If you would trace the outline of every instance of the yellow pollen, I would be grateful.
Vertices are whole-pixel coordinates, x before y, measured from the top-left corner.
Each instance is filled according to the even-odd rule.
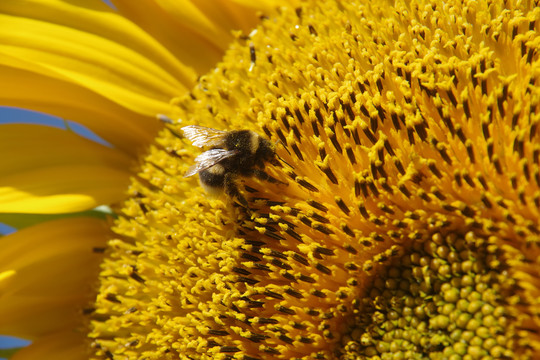
[[[248,38],[240,37],[214,71],[201,78],[198,86],[179,105],[182,116],[160,134],[130,188],[131,198],[125,203],[113,228],[119,237],[110,241],[100,279],[99,294],[89,319],[89,337],[95,359],[306,359],[534,358],[540,349],[540,7],[533,1],[416,1],[312,1],[267,20]],[[182,177],[200,151],[179,136],[180,128],[191,123],[223,130],[251,129],[274,143],[282,165],[266,164],[264,170],[281,183],[273,183],[250,176],[236,181],[250,208],[245,209],[226,196],[214,198],[204,193],[196,179]]]

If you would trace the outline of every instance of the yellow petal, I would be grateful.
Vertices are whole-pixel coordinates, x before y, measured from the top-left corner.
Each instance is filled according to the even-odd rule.
[[[77,217],[91,217],[104,220],[111,214],[111,210],[103,206],[103,210],[99,208],[82,212],[53,214],[30,214],[20,213],[0,213],[0,223],[4,224],[16,229],[21,229],[48,221]]]
[[[10,360],[34,360],[38,359],[43,360],[88,360],[86,345],[84,335],[70,331],[64,331],[66,332],[57,333],[44,337],[38,339],[30,345],[17,352]]]
[[[110,100],[89,90],[70,82],[38,74],[34,72],[0,65],[0,74],[2,78],[9,86],[0,86],[0,98],[4,104],[43,112],[74,121],[85,126],[118,149],[129,154],[133,157],[139,155],[143,146],[151,141],[161,124],[153,117],[143,116],[118,105]],[[169,113],[167,109],[165,113]]]
[[[0,277],[0,333],[30,339],[53,332],[76,327],[81,320],[81,312],[88,301],[94,296],[91,290],[92,280],[97,274],[102,257],[101,252],[95,250],[102,248],[110,235],[106,221],[90,218],[71,218],[43,223],[0,238],[0,273],[5,275]]]
[[[130,174],[129,169],[131,159],[120,152],[81,137],[69,131],[39,125],[5,124],[0,126],[0,153],[11,155],[0,158],[0,212],[41,213],[58,213],[87,210],[102,204],[108,204],[121,199]]]
[[[35,66],[35,72],[62,79],[68,79],[139,113],[154,115],[163,111],[163,106],[172,98],[192,84],[195,78],[193,71],[183,65],[149,35],[124,18],[110,10],[107,6],[96,1],[87,1],[77,2],[82,6],[75,6],[59,0],[37,1],[4,1],[0,3],[0,23],[0,36],[3,40],[0,46],[0,53],[21,59],[31,59]]]
[[[119,0],[114,4],[122,14],[137,24],[162,43],[184,63],[193,67],[197,73],[202,74],[215,65],[222,55],[226,46],[230,43],[232,37],[229,32],[223,31],[195,9],[190,3],[172,5],[168,4],[160,4],[156,1],[141,1]],[[181,6],[180,12],[176,12],[176,6]]]

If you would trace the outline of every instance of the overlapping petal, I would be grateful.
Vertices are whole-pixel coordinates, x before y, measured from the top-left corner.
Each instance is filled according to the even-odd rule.
[[[172,0],[148,0],[142,1],[120,0],[113,0],[114,4],[122,14],[143,28],[167,47],[181,61],[192,66],[200,74],[204,74],[217,63],[233,38],[232,30],[240,30],[248,34],[258,22],[258,12],[262,10],[267,14],[271,14],[282,1],[274,0],[267,0],[254,2],[240,1],[210,0],[199,1],[185,0],[178,1]]]
[[[71,82],[106,97],[119,104],[138,113],[153,116],[157,113],[165,112],[170,99],[183,92],[192,85],[196,75],[191,69],[180,62],[165,48],[133,23],[114,12],[104,4],[98,4],[94,1],[81,2],[79,6],[60,1],[5,1],[0,4],[0,41],[0,63],[6,66],[31,70],[38,74]]]
[[[64,329],[74,330],[81,320],[83,307],[93,297],[92,280],[96,275],[102,256],[96,249],[102,248],[110,235],[106,221],[92,218],[74,218],[47,222],[18,232],[0,239],[0,310],[0,333],[32,339],[46,334]]]
[[[117,150],[127,154],[134,158],[144,150],[144,145],[152,140],[160,125],[152,118],[138,114],[117,104],[109,99],[70,82],[38,74],[30,70],[26,70],[0,66],[0,72],[3,78],[9,86],[0,87],[0,97],[4,103],[17,107],[43,112],[76,122],[87,127],[104,140],[114,146]],[[13,153],[19,151],[18,149],[11,149]]]
[[[114,149],[83,138],[72,132],[50,127],[37,125],[7,124],[0,126],[0,153],[10,155],[0,158],[0,212],[39,213],[58,213],[87,210],[105,203],[109,204],[120,200],[130,175],[131,158]]]

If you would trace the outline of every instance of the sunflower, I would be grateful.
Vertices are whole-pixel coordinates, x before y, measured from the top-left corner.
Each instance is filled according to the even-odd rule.
[[[38,340],[17,355],[104,359],[414,359],[453,359],[538,358],[540,347],[540,222],[540,86],[540,9],[536,1],[313,1],[267,13],[255,31],[247,30],[233,41],[215,69],[200,77],[187,95],[164,92],[144,103],[155,80],[174,90],[181,75],[164,59],[157,68],[141,64],[119,73],[137,72],[136,81],[121,83],[116,62],[91,62],[101,68],[96,79],[73,75],[82,68],[70,62],[54,69],[64,81],[68,75],[102,90],[103,78],[113,77],[114,106],[125,106],[132,99],[131,112],[145,110],[148,118],[168,116],[173,119],[156,137],[125,148],[140,160],[125,189],[112,189],[115,218],[108,223],[100,219],[68,218],[39,224],[4,238],[2,284],[6,294],[1,318],[13,319],[0,329],[6,333]],[[240,196],[208,196],[194,179],[183,176],[201,152],[182,136],[182,126],[197,125],[223,130],[244,129],[255,131],[274,144],[279,163],[267,163],[264,170],[276,183],[250,177],[236,179]],[[122,8],[120,1],[117,8],[138,21],[151,39],[164,37],[162,48],[174,54],[168,60],[180,59],[173,42],[146,19]],[[49,199],[65,206],[79,200],[87,205],[68,210],[83,210],[102,203],[77,194],[42,196],[35,200]],[[114,156],[101,154],[112,171],[134,163]],[[65,165],[64,177],[91,184],[96,181]],[[25,62],[9,58],[17,67],[16,79],[25,78]],[[121,132],[103,138],[116,147],[115,136],[127,136]],[[25,20],[47,12],[30,10]],[[42,50],[47,59],[58,56]],[[73,152],[71,167],[80,155]],[[187,54],[180,64],[190,64]]]

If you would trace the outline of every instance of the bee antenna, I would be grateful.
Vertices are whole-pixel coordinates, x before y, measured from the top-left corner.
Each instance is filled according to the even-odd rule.
[[[275,143],[274,145],[277,147],[278,144],[282,144],[284,149],[288,152],[289,155],[291,155],[291,154],[287,148],[288,147],[285,147],[282,141],[278,139]],[[290,164],[286,162],[283,158],[276,153],[276,155],[280,161],[284,163],[290,167],[291,168],[293,168]]]
[[[292,165],[291,165],[284,160],[283,158],[276,154],[280,161],[286,164],[287,165],[291,168],[293,168]]]
[[[166,115],[162,114],[159,114],[155,117],[157,117],[157,119],[164,123],[166,128],[175,136],[181,139],[184,137],[173,129],[171,126],[175,124],[175,123],[176,122]]]
[[[171,118],[164,114],[157,114],[156,118],[164,123],[169,124],[174,124],[174,122]]]
[[[284,146],[282,147],[287,151],[290,156],[291,154],[290,152],[283,142],[279,139],[274,143],[274,146],[276,146],[280,144]]]

